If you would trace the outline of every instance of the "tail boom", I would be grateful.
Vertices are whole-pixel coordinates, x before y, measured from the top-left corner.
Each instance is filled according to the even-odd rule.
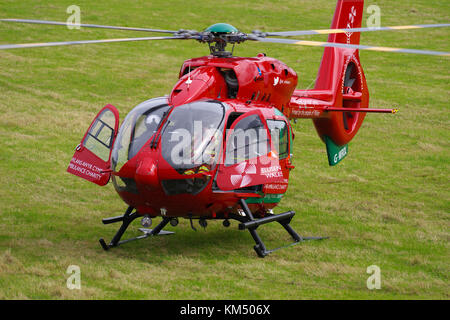
[[[325,100],[333,94],[332,93],[319,90],[295,90],[290,102],[288,117],[292,119],[298,118],[305,119],[327,119],[331,118],[333,112],[339,113],[340,112],[365,113],[390,113],[394,114],[399,110],[395,109],[375,108],[362,108],[340,107],[335,107],[332,101]],[[360,102],[360,95],[343,95],[343,99],[347,101],[353,101]]]

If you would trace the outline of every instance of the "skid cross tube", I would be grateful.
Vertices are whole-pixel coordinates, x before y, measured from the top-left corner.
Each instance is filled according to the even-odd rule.
[[[108,224],[122,221],[122,224],[117,232],[109,244],[108,245],[102,237],[99,241],[103,249],[106,251],[113,247],[116,247],[124,243],[145,238],[151,236],[173,234],[173,232],[161,231],[169,222],[170,218],[163,217],[163,220],[153,229],[138,229],[144,233],[144,235],[133,238],[120,241],[120,240],[124,233],[127,229],[130,223],[140,216],[136,210],[133,214],[132,212],[134,208],[130,206],[126,211],[123,216],[120,216],[102,219],[103,224]]]
[[[275,215],[271,214],[263,218],[255,219],[244,199],[240,199],[239,203],[245,214],[245,217],[233,215],[233,218],[241,222],[238,229],[243,230],[248,229],[256,244],[254,249],[259,257],[264,257],[271,252],[297,244],[303,241],[310,240],[320,240],[329,238],[327,237],[303,237],[297,234],[296,232],[289,224],[295,213],[294,211],[290,211]],[[281,224],[288,233],[293,238],[294,242],[284,246],[270,250],[267,250],[256,230],[261,225],[276,221]]]
[[[275,221],[279,221],[282,225],[283,223],[288,224],[292,218],[295,214],[295,212],[293,211],[289,211],[287,212],[275,215],[271,215],[255,220],[256,219],[252,220],[240,224],[239,227],[240,230],[249,229],[258,227],[260,225],[268,223]]]

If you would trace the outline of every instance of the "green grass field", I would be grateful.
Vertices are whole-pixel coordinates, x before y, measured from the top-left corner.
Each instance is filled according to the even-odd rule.
[[[211,222],[206,230],[191,231],[188,220],[181,220],[175,235],[132,242],[105,253],[98,244],[98,237],[112,238],[118,226],[101,224],[101,218],[122,214],[125,206],[110,184],[101,188],[65,172],[73,152],[97,111],[107,103],[115,104],[123,117],[136,105],[149,98],[168,94],[175,83],[182,61],[207,54],[207,46],[193,41],[154,41],[11,50],[0,52],[0,299],[449,299],[450,127],[449,114],[450,58],[389,53],[360,52],[369,87],[372,107],[401,109],[397,115],[368,115],[359,133],[351,143],[349,157],[335,168],[328,167],[325,147],[318,137],[310,120],[298,121],[295,125],[294,170],[291,176],[289,190],[276,211],[296,210],[292,225],[302,235],[328,235],[330,240],[307,242],[274,253],[263,259],[258,258],[252,248],[253,241],[248,232],[239,231],[235,222],[227,230],[218,222]],[[270,31],[329,28],[335,6],[334,0],[276,1],[137,1],[127,4],[123,1],[25,1],[3,0],[0,4],[0,18],[22,18],[67,21],[66,7],[73,4],[80,6],[82,23],[170,29],[203,29],[216,22],[229,22],[245,33],[255,29]],[[0,21],[0,44],[148,36],[144,33],[93,29],[69,30],[64,27],[5,23]],[[254,56],[261,51],[284,62],[299,72],[299,89],[312,86],[324,50],[317,48],[244,42],[235,49],[235,55]],[[378,1],[365,1],[380,6],[382,26],[450,22],[450,1]],[[450,51],[450,28],[368,33],[361,35],[361,44]],[[279,225],[271,224],[258,229],[268,248],[288,242],[290,238]],[[81,270],[81,291],[66,288],[67,267],[77,264]],[[366,267],[377,264],[381,270],[381,290],[368,290]],[[125,236],[139,236],[137,220]],[[302,38],[325,42],[327,36]]]

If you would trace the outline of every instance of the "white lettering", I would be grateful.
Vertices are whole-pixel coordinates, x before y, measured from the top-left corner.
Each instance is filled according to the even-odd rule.
[[[69,277],[66,282],[67,288],[71,290],[75,289],[80,290],[81,288],[81,271],[79,266],[75,265],[71,265],[67,268],[66,272],[67,274],[71,274]]]
[[[180,312],[181,315],[207,315],[209,319],[211,317],[214,311],[214,307],[201,307],[203,306],[196,307],[189,304],[185,307],[181,307]]]
[[[75,5],[72,5],[68,7],[67,6],[66,13],[71,14],[72,14],[67,20],[66,22],[67,28],[71,30],[74,29],[80,29],[80,21],[81,11],[79,6]]]
[[[367,280],[366,284],[368,289],[370,290],[377,289],[381,289],[381,269],[376,265],[372,265],[368,267],[366,271],[368,274],[372,274]]]
[[[379,6],[375,5],[370,5],[367,9],[367,13],[372,14],[367,18],[366,23],[368,28],[374,28],[372,29],[380,28],[381,24],[381,10]]]

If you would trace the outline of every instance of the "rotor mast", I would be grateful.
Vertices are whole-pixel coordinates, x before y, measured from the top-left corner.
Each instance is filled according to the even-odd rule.
[[[226,23],[217,23],[212,25],[206,29],[202,32],[198,41],[208,43],[211,55],[218,57],[227,57],[232,56],[233,50],[231,52],[225,50],[228,43],[233,44],[233,49],[235,44],[242,42],[246,40],[245,34],[240,32],[238,29],[231,25]]]

